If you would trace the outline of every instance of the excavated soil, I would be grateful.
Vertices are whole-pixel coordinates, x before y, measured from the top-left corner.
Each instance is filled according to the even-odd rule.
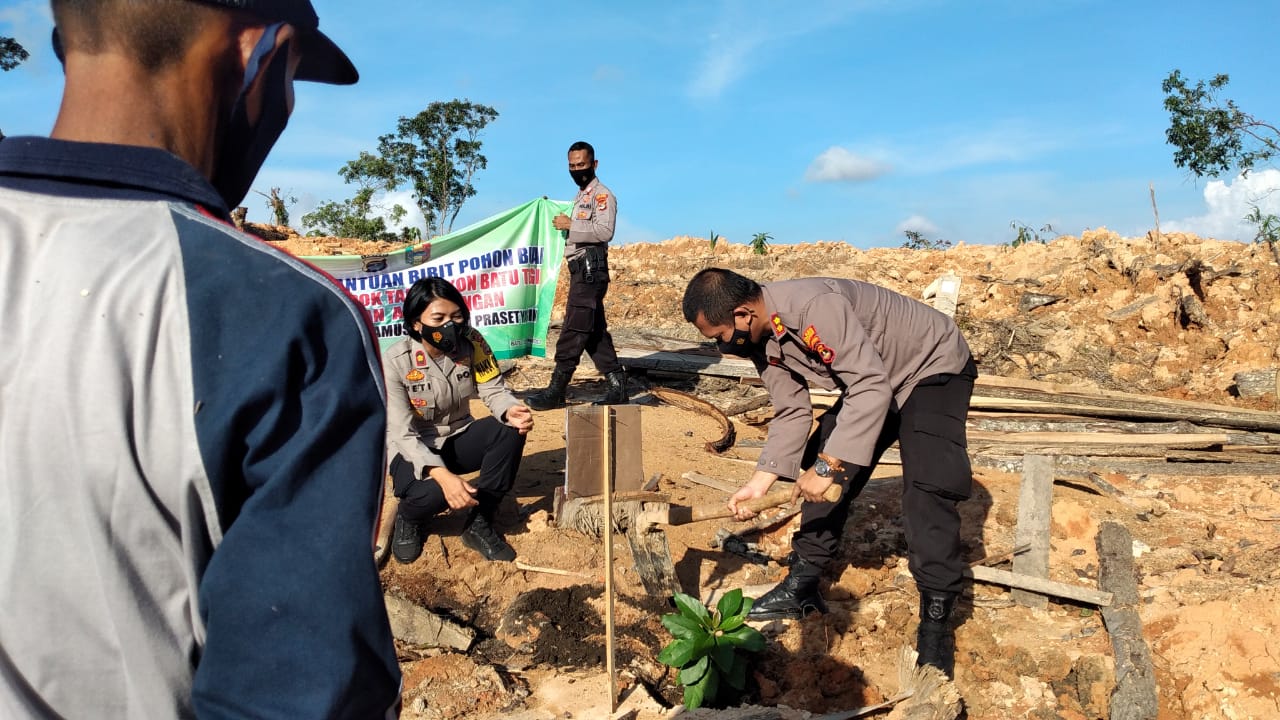
[[[646,334],[699,340],[677,309],[686,279],[705,265],[727,266],[764,281],[819,274],[859,278],[914,296],[946,270],[963,279],[957,317],[985,373],[1275,411],[1276,396],[1236,397],[1235,373],[1280,366],[1280,271],[1267,248],[1182,235],[1126,239],[1101,230],[1023,247],[963,246],[946,251],[859,250],[838,242],[778,247],[759,257],[743,246],[688,238],[614,248],[611,259],[614,280],[607,301],[610,326]],[[1133,535],[1144,635],[1152,650],[1162,719],[1187,720],[1280,717],[1280,467],[1273,472],[1252,476],[1110,475],[1118,496],[1101,496],[1070,484],[1053,489],[1050,578],[1096,588],[1099,563],[1094,541],[1100,522],[1122,522]],[[538,412],[517,485],[497,519],[524,564],[578,573],[572,577],[518,569],[513,563],[486,563],[459,544],[457,518],[441,517],[419,561],[407,566],[390,561],[382,572],[385,588],[477,629],[478,641],[468,653],[402,648],[406,718],[607,718],[602,542],[549,524],[552,489],[564,481],[564,412]],[[915,639],[917,595],[906,568],[898,467],[886,465],[858,499],[846,528],[840,561],[822,586],[832,612],[803,621],[763,627],[770,643],[756,661],[743,703],[795,709],[788,717],[834,713],[882,700],[897,692],[897,650]],[[1015,605],[1003,587],[975,584],[959,603],[956,680],[970,718],[1107,718],[1116,674],[1110,639],[1096,608],[1057,600],[1041,611]],[[720,432],[712,419],[655,402],[643,406],[643,475],[660,474],[659,489],[680,504],[723,503],[724,493],[682,479],[690,469],[735,483],[747,479],[767,428],[734,417],[739,444],[719,457],[703,449]],[[670,637],[658,620],[670,608],[643,593],[626,542],[615,541],[617,666],[636,720],[669,717],[680,691],[654,657]],[[711,547],[717,529],[736,524],[713,520],[666,530],[680,582],[690,594],[764,584],[783,577],[787,529],[758,537],[750,557]],[[974,497],[962,504],[964,553],[972,561],[1013,547],[1020,476],[981,468],[975,471]],[[542,359],[519,360],[508,382],[520,393],[544,385],[551,365]],[[703,378],[676,386],[712,400],[742,393],[729,379]],[[590,402],[605,391],[585,360],[571,388],[571,402]],[[631,381],[632,398],[646,403],[648,386],[673,379],[636,376]],[[307,255],[338,241],[298,238],[286,246]]]

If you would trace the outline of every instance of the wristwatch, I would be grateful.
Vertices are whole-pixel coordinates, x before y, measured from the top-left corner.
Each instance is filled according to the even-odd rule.
[[[834,471],[830,464],[825,459],[818,457],[813,465],[813,469],[816,475],[823,478],[829,478],[833,476]]]

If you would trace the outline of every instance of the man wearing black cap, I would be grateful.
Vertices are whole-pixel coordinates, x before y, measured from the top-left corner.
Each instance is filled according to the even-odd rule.
[[[381,496],[386,406],[376,347],[359,307],[321,273],[229,227],[228,208],[238,205],[292,112],[294,79],[349,85],[358,79],[354,65],[319,28],[314,8],[307,0],[53,0],[54,42],[66,75],[62,104],[50,138],[13,137],[0,144],[0,428],[0,717],[386,717],[397,710],[400,677],[370,545]]]

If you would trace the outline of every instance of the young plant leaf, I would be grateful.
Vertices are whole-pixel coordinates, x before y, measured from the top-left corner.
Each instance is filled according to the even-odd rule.
[[[719,614],[722,619],[731,617],[736,615],[740,612],[743,601],[743,597],[741,589],[734,589],[720,598],[717,607]]]
[[[704,627],[712,629],[710,614],[704,605],[698,599],[682,593],[675,593],[674,600],[682,615],[688,618],[695,619]]]
[[[761,650],[765,647],[765,639],[758,631],[753,628],[744,625],[730,632],[723,633],[721,639],[736,647],[752,652],[757,652]]]
[[[722,671],[728,672],[732,667],[735,656],[735,647],[731,644],[727,642],[719,642],[711,650],[709,654],[717,667]]]
[[[725,683],[731,687],[740,691],[745,688],[748,663],[748,659],[742,655],[734,655],[732,665],[726,672],[722,673],[722,677]]]
[[[678,678],[681,685],[687,686],[699,682],[710,669],[710,657],[704,654],[701,658],[681,669],[678,674]]]
[[[676,639],[665,647],[659,654],[657,660],[663,664],[678,668],[682,667],[690,662],[697,653],[698,645],[695,639]]]
[[[675,638],[682,639],[689,639],[701,634],[705,633],[705,630],[697,620],[676,614],[668,614],[661,617],[662,623]]]

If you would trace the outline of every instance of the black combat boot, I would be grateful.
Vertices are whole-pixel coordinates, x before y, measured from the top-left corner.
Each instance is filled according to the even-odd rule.
[[[542,390],[525,398],[527,406],[534,410],[541,411],[563,407],[565,403],[565,394],[573,373],[572,369],[568,371],[556,369],[553,373],[548,386]]]
[[[922,589],[920,603],[920,623],[917,634],[918,666],[931,665],[939,669],[949,677],[953,677],[954,665],[954,635],[949,623],[957,593],[939,592]]]
[[[392,544],[392,553],[398,563],[405,564],[412,563],[421,555],[426,534],[422,524],[407,520],[402,514],[397,513],[394,524],[394,530]]]
[[[609,405],[626,404],[629,402],[626,388],[626,377],[624,371],[620,369],[609,373],[606,376],[608,387],[606,394],[604,398],[594,403],[596,405]]]
[[[516,552],[494,528],[485,513],[477,511],[473,513],[462,533],[460,539],[465,546],[479,553],[488,560],[513,561],[516,557]]]
[[[788,575],[779,585],[761,597],[753,604],[748,616],[748,620],[799,619],[812,612],[827,613],[828,607],[819,592],[820,571],[818,567],[798,557],[791,565]]]

